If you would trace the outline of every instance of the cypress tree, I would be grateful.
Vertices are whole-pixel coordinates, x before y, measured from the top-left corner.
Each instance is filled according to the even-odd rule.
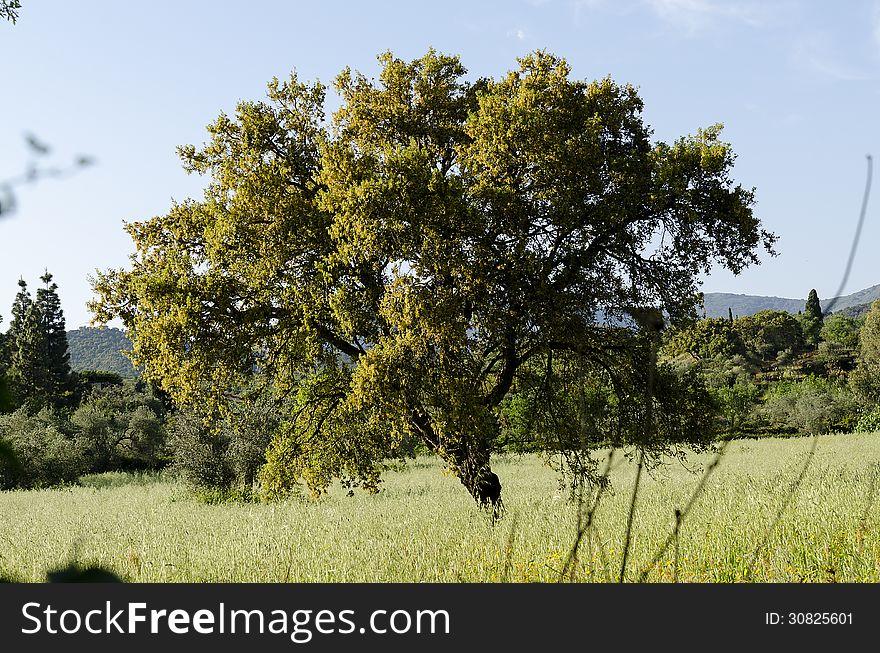
[[[32,298],[24,280],[19,280],[19,290],[12,308],[12,318],[6,340],[9,360],[7,378],[16,405],[27,405],[34,409],[49,405],[59,408],[68,403],[73,393],[74,386],[70,368],[65,322],[56,284],[52,282],[52,275],[47,272],[40,278],[45,285],[37,290],[35,302]]]
[[[807,316],[817,319],[821,323],[823,320],[823,315],[819,299],[815,289],[811,289],[807,299],[804,311]]]
[[[805,341],[808,345],[817,346],[820,340],[820,333],[823,323],[823,315],[819,299],[815,289],[811,289],[807,298],[804,311],[801,320]]]
[[[39,307],[33,302],[24,280],[19,280],[20,289],[15,299],[12,310],[13,316],[7,336],[10,355],[8,377],[10,388],[16,404],[37,408],[46,405],[49,399],[47,392],[47,352],[46,339]]]
[[[45,337],[46,383],[45,394],[59,407],[65,404],[70,398],[73,388],[69,359],[68,343],[66,333],[65,320],[57,290],[57,285],[52,280],[54,276],[47,271],[40,277],[45,286],[37,290],[35,304],[39,310]]]

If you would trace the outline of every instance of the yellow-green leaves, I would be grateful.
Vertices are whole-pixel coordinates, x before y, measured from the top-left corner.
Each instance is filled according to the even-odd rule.
[[[499,404],[522,385],[526,369],[545,369],[553,356],[587,356],[612,379],[614,365],[632,365],[606,353],[621,347],[621,337],[596,324],[596,315],[621,318],[635,307],[650,306],[676,316],[692,308],[699,273],[717,262],[735,271],[756,260],[755,246],[774,242],[751,213],[753,195],[728,179],[734,156],[715,126],[670,144],[651,145],[637,90],[607,78],[594,82],[572,79],[568,63],[546,52],[533,52],[501,79],[472,79],[458,58],[431,51],[410,63],[383,53],[378,80],[345,69],[334,82],[342,106],[326,122],[324,85],[272,80],[266,101],[240,103],[233,116],[221,114],[208,129],[208,143],[179,149],[185,169],[209,177],[204,199],[173,206],[167,214],[127,226],[137,248],[130,269],[98,273],[93,308],[98,321],[121,317],[134,341],[134,357],[179,402],[217,411],[247,397],[254,380],[289,415],[275,432],[263,477],[267,493],[275,495],[300,482],[319,493],[335,478],[375,489],[382,458],[399,454],[401,443],[415,438],[443,457],[477,499],[499,431]],[[609,405],[620,406],[633,389],[603,387],[595,392],[613,394]]]

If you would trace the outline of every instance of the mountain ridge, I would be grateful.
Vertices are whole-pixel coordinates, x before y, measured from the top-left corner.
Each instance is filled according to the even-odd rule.
[[[130,341],[121,329],[110,327],[82,327],[67,331],[68,347],[71,369],[75,371],[93,370],[113,372],[117,373],[124,378],[135,378],[139,376],[139,372],[134,368],[123,352],[131,350],[132,346]]]
[[[795,314],[803,310],[806,300],[782,297],[713,292],[704,294],[705,317],[728,317],[728,307],[736,318],[754,314],[761,310],[767,309],[784,311]],[[880,283],[850,294],[824,300],[820,299],[823,312],[836,312],[869,304],[880,298]]]

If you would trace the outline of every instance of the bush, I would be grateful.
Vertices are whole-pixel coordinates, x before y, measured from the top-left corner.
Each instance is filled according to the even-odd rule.
[[[232,498],[251,499],[257,496],[257,474],[266,461],[266,450],[277,428],[278,418],[274,408],[270,403],[240,404],[232,414],[223,419],[207,419],[191,411],[180,411],[171,419],[169,444],[173,452],[173,467],[181,476],[186,484],[204,498],[211,500],[223,500]]]
[[[709,387],[710,392],[720,408],[720,412],[724,420],[725,426],[728,433],[741,433],[752,415],[755,407],[760,400],[761,392],[759,388],[749,376],[739,376],[731,383]]]
[[[131,382],[92,390],[84,402],[72,415],[71,422],[89,465],[89,471],[97,473],[106,471],[124,469],[150,469],[162,466],[165,462],[165,442],[166,438],[162,403],[146,387],[140,388]]]
[[[864,319],[850,317],[841,313],[837,313],[825,319],[824,323],[821,329],[821,339],[826,342],[836,344],[843,348],[853,350],[858,349],[859,345],[859,332]]]
[[[69,433],[69,426],[48,409],[44,409],[35,415],[29,415],[25,408],[21,408],[12,414],[0,416],[0,439],[8,444],[18,464],[13,465],[11,460],[0,460],[0,489],[37,488],[75,481],[85,470],[86,466],[81,448]]]
[[[855,432],[880,432],[880,406],[876,406],[871,410],[861,415],[858,420],[855,427]]]
[[[780,382],[771,387],[766,396],[764,405],[757,411],[759,416],[768,421],[771,427],[787,429],[811,434],[826,433],[833,430],[850,432],[854,427],[858,409],[858,402],[845,385],[815,376],[809,376],[800,381],[794,382]]]

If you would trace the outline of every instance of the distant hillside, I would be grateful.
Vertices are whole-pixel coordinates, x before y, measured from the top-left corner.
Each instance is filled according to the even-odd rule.
[[[115,372],[126,378],[133,378],[139,375],[122,351],[130,351],[132,347],[131,343],[120,329],[109,328],[83,327],[67,332],[71,368],[78,371],[83,370],[98,370]]]
[[[754,314],[761,310],[768,309],[785,311],[795,314],[803,310],[807,298],[797,299],[725,293],[705,293],[704,298],[706,317],[728,317],[728,308],[730,308],[735,316],[741,317]],[[880,298],[880,285],[876,285],[848,295],[840,296],[831,308],[832,313],[870,303]],[[832,300],[819,298],[822,308],[827,311]]]
[[[834,310],[833,313],[840,313],[851,318],[860,318],[866,316],[872,305],[872,303],[864,303],[846,307],[840,310]]]

